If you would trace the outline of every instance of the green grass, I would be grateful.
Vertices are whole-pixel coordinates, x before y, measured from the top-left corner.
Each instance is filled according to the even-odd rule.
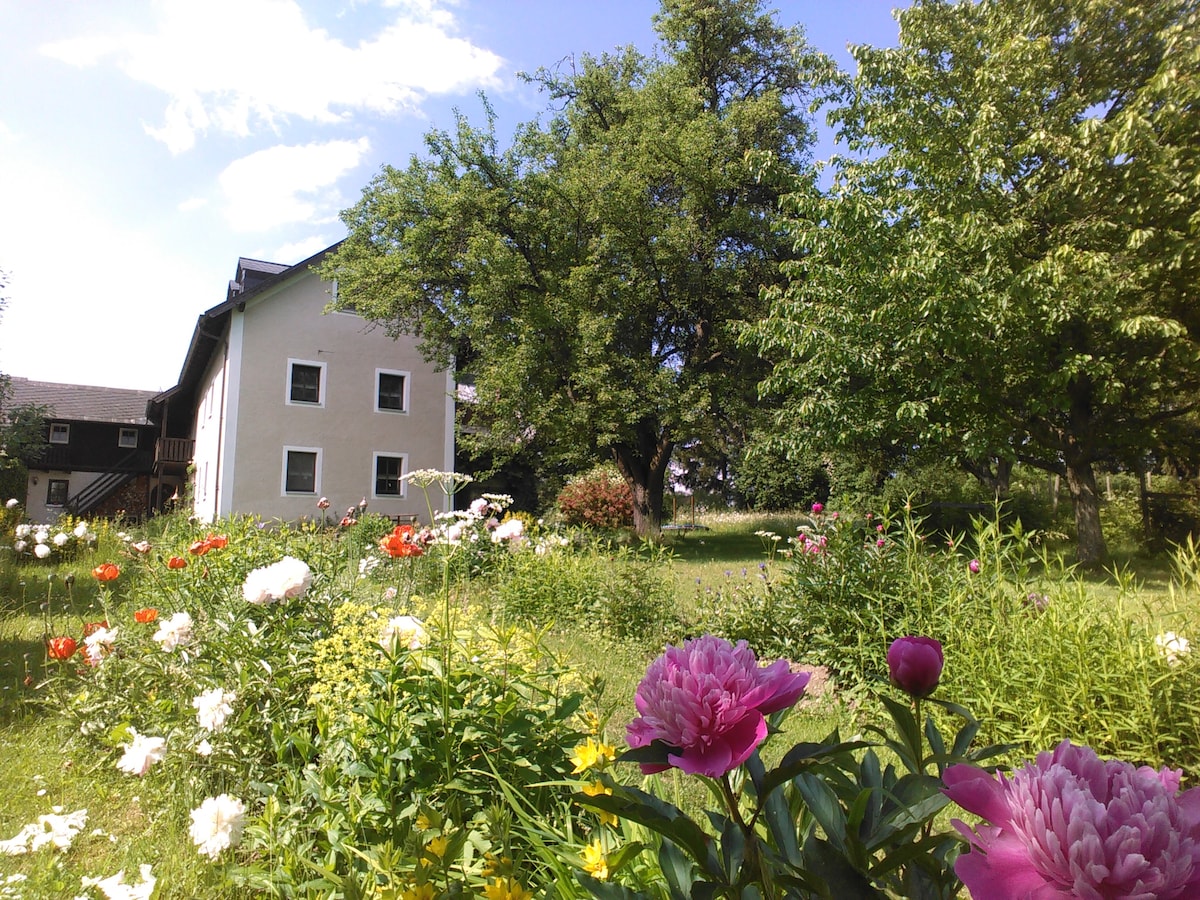
[[[72,743],[71,726],[47,714],[37,700],[46,665],[43,637],[47,629],[45,603],[49,603],[50,631],[78,635],[81,622],[100,618],[98,592],[90,574],[91,559],[57,567],[27,566],[0,571],[0,761],[0,793],[7,801],[0,809],[0,839],[6,839],[58,803],[69,811],[83,807],[89,810],[88,828],[67,853],[0,857],[0,877],[19,872],[30,877],[23,891],[27,899],[76,895],[81,875],[108,876],[123,868],[131,878],[140,863],[151,862],[159,882],[155,898],[250,897],[252,892],[218,888],[216,871],[197,856],[187,833],[189,797],[154,797],[154,779],[134,780],[116,771],[111,755],[90,758]],[[705,529],[669,535],[678,608],[685,627],[693,621],[705,591],[782,573],[783,559],[769,560],[769,543],[754,532],[771,530],[786,539],[806,517],[797,516],[727,515],[698,517]],[[602,705],[608,717],[607,736],[619,747],[626,723],[634,716],[633,700],[638,682],[657,648],[637,648],[562,627],[548,639],[551,647],[571,660],[582,675],[597,675],[605,681]],[[1168,590],[1170,566],[1165,559],[1132,557],[1121,571],[1085,574],[1089,593],[1097,602],[1110,603],[1135,590],[1140,614],[1177,627],[1182,616],[1196,614],[1194,592],[1182,605],[1171,602]],[[845,737],[862,727],[861,713],[834,702],[796,710],[764,751],[768,761],[798,741],[819,741],[837,727]],[[707,797],[695,781],[675,774],[659,777],[664,795],[691,810],[699,809]],[[69,592],[63,579],[74,572],[77,583]],[[111,543],[100,558],[119,558]]]

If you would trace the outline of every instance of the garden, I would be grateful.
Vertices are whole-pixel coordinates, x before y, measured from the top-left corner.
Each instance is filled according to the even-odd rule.
[[[466,476],[414,471],[409,489],[426,492],[430,512],[421,526],[396,525],[362,507],[335,523],[315,508],[312,520],[291,524],[236,517],[207,525],[168,515],[137,529],[114,522],[27,523],[16,503],[4,509],[0,634],[0,785],[0,897],[157,898],[714,897],[1194,897],[1200,887],[1200,707],[1188,634],[1200,588],[1200,551],[1186,542],[1162,566],[1114,567],[1100,579],[1067,565],[1047,537],[993,510],[962,531],[938,531],[912,509],[811,506],[792,514],[710,515],[658,545],[511,511],[509,497],[487,493],[443,515],[444,494],[470,489]]]

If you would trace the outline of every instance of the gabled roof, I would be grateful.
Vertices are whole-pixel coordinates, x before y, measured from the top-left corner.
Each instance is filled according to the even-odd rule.
[[[138,390],[36,381],[18,377],[10,377],[11,393],[9,401],[11,406],[34,404],[50,407],[52,418],[60,420],[93,421],[141,425],[149,424],[146,415],[148,401],[157,396],[155,391]]]
[[[198,384],[211,357],[223,336],[230,313],[235,308],[243,308],[248,300],[296,276],[307,274],[312,267],[340,245],[340,241],[294,265],[275,263],[243,257],[239,258],[236,276],[229,283],[226,300],[200,314],[180,374],[178,384],[157,395],[148,412],[157,419],[161,414],[161,407],[174,397],[187,398]]]

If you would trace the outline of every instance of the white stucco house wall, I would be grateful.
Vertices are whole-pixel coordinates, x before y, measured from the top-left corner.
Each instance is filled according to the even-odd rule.
[[[390,338],[383,329],[350,312],[325,313],[333,288],[311,270],[331,248],[292,266],[241,258],[224,301],[199,315],[177,386],[156,397],[156,415],[165,435],[194,441],[190,471],[193,513],[204,522],[235,513],[291,521],[319,515],[316,501],[327,496],[337,517],[365,497],[372,513],[428,518],[425,495],[400,478],[412,469],[452,470],[454,458],[454,375],[425,361],[411,337]],[[446,508],[441,497],[433,497],[437,509]]]

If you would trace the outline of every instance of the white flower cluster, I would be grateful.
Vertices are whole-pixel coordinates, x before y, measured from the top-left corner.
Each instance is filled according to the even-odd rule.
[[[178,612],[165,620],[161,620],[159,627],[152,638],[160,644],[164,652],[170,652],[181,646],[186,646],[192,639],[193,620],[188,612]]]
[[[55,806],[50,814],[39,816],[37,822],[25,825],[17,835],[8,840],[0,841],[0,854],[19,855],[36,851],[48,845],[61,850],[69,848],[75,837],[86,826],[87,810],[83,808],[72,813],[62,814],[63,807]]]
[[[206,798],[199,807],[191,811],[190,835],[199,852],[215,861],[223,850],[236,845],[240,840],[244,824],[245,808],[242,801],[227,794]]]
[[[117,764],[118,769],[132,775],[143,776],[153,764],[159,762],[166,756],[166,739],[162,737],[153,737],[140,734],[131,726],[128,730],[130,742],[122,745],[125,752]]]
[[[227,692],[218,687],[203,692],[192,700],[192,705],[197,711],[197,721],[200,727],[213,732],[220,731],[223,727],[227,718],[232,712],[232,703],[236,701],[236,694],[232,692]]]
[[[390,652],[400,647],[415,651],[420,649],[427,643],[428,637],[422,622],[418,618],[408,615],[401,615],[390,618],[384,627],[380,642],[384,649]]]
[[[1188,639],[1171,631],[1158,634],[1155,638],[1155,644],[1160,654],[1165,658],[1169,665],[1175,665],[1182,662],[1182,658],[1190,652],[1190,644]]]
[[[44,524],[36,525],[28,523],[17,524],[14,529],[14,542],[11,548],[18,554],[31,553],[36,559],[48,559],[55,550],[61,551],[67,548],[73,541],[92,543],[96,540],[96,535],[89,530],[87,523],[80,521],[71,532],[60,528],[51,535],[52,527]]]
[[[286,556],[277,562],[250,572],[243,585],[243,596],[247,602],[258,605],[262,605],[302,596],[311,583],[312,574],[308,565],[302,561],[290,556]]]
[[[95,887],[101,891],[107,900],[150,900],[157,880],[152,873],[152,865],[142,863],[139,867],[140,882],[136,884],[126,883],[124,869],[115,875],[105,879],[84,876],[81,883],[83,888]]]

